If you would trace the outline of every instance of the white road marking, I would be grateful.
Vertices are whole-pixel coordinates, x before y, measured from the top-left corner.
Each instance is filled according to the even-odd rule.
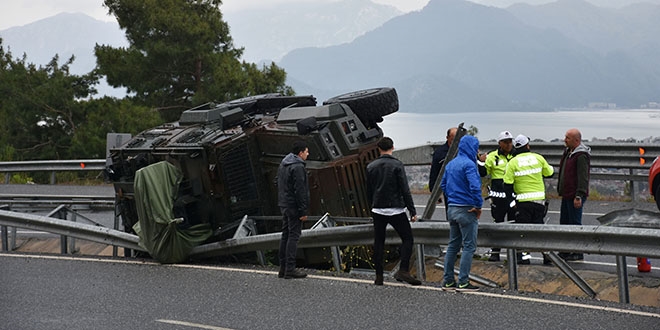
[[[201,329],[220,330],[231,330],[233,329],[213,326],[201,324],[174,320],[158,319],[157,322],[165,323],[169,324],[185,326],[197,328]]]
[[[216,270],[271,275],[277,275],[276,271],[245,269],[216,266],[202,265],[172,264],[163,265],[153,262],[108,259],[78,258],[71,256],[49,256],[18,254],[8,254],[0,253],[0,257],[16,257],[40,259],[63,260],[72,260],[96,262],[109,262],[131,264],[137,264],[160,265],[164,267],[171,267],[197,269]],[[641,316],[660,318],[660,314],[656,313],[638,311],[626,309],[567,302],[543,299],[484,292],[463,292],[462,294],[470,294],[486,296],[495,298],[534,302],[574,307]],[[308,278],[370,284],[374,282],[370,280],[314,275],[308,275]],[[400,283],[396,283],[386,282],[385,285],[416,289],[438,291],[442,291],[442,288],[422,285],[420,286],[410,286]],[[223,330],[227,328],[221,328],[201,325],[208,329]]]

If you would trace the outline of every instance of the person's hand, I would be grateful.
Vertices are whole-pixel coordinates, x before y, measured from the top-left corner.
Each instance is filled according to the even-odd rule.
[[[474,212],[476,212],[476,218],[479,219],[480,219],[480,217],[482,213],[482,209],[480,208],[473,208],[475,207],[471,208],[471,209],[467,211],[471,213]]]
[[[486,153],[479,153],[478,156],[479,161],[484,162],[486,161],[487,155]]]
[[[307,220],[307,216],[305,215],[306,216],[301,216],[299,219],[299,220],[304,222],[305,221]]]
[[[417,215],[415,215],[411,217],[410,221],[412,222],[416,222],[418,218]]]
[[[578,209],[582,207],[582,201],[581,199],[576,197],[576,199],[575,197],[573,201],[574,203],[574,208]]]

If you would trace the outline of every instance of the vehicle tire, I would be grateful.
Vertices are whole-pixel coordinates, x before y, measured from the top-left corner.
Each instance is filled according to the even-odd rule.
[[[263,94],[241,98],[220,104],[217,106],[227,106],[231,109],[240,107],[246,115],[261,114],[265,115],[278,112],[283,108],[293,105],[300,107],[301,106],[316,106],[316,100],[312,95],[298,96],[287,96],[277,93],[270,93],[268,94]]]
[[[333,97],[323,102],[324,105],[342,103],[348,105],[351,109],[359,118],[368,129],[376,127],[378,123],[383,121],[383,116],[396,112],[399,108],[398,96],[395,88],[372,88],[348,93]]]

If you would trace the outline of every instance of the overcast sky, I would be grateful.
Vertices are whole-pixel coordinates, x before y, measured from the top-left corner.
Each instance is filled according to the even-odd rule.
[[[114,18],[107,15],[107,9],[102,6],[102,0],[0,0],[0,31],[15,26],[21,26],[63,12],[81,12],[100,20],[114,20]],[[338,0],[224,0],[221,10],[232,11],[256,6],[273,5],[285,2],[329,2]],[[377,3],[392,5],[402,11],[407,12],[423,8],[430,0],[371,0]],[[537,4],[542,3],[553,2],[553,0],[470,0],[474,2],[501,7],[518,2],[524,2]],[[593,3],[609,5],[631,2],[637,2],[645,0],[587,0]],[[659,2],[654,0],[650,2]]]

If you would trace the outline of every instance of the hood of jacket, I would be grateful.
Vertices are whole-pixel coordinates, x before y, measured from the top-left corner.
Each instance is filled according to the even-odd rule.
[[[577,153],[580,152],[584,152],[590,155],[591,148],[587,146],[582,143],[579,144],[571,153],[570,155],[572,156],[572,155]]]
[[[459,155],[463,155],[476,162],[476,158],[478,153],[479,143],[478,139],[471,135],[466,135],[461,138],[459,143],[458,150]]]
[[[288,153],[282,161],[282,165],[284,166],[288,166],[293,164],[298,163],[304,164],[305,162],[299,156],[292,153]]]

